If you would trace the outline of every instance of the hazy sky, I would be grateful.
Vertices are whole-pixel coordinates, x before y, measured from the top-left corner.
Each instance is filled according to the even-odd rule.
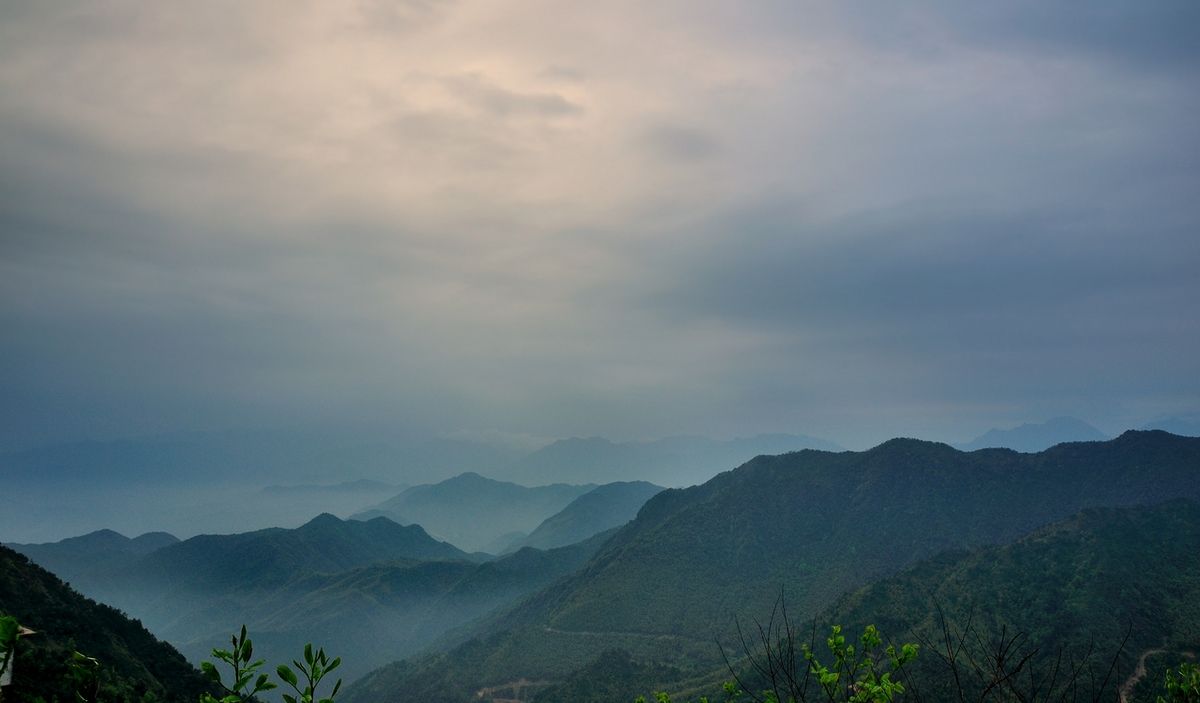
[[[763,2],[287,2],[6,2],[0,9],[0,444],[199,429],[323,425],[395,428],[427,434],[649,437],[685,432],[723,436],[785,430],[829,437],[851,446],[900,434],[963,440],[989,427],[1071,413],[1111,431],[1200,405],[1200,2],[833,3]]]

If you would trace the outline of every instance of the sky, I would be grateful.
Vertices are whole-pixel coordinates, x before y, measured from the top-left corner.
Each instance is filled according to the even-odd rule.
[[[1074,414],[1110,432],[1200,407],[1200,4],[1192,2],[993,3],[611,2],[332,1],[151,3],[100,0],[84,3],[9,2],[0,7],[0,447],[199,430],[330,426],[447,437],[534,438],[601,435],[619,439],[796,431],[858,446],[901,435],[963,441],[989,428]]]

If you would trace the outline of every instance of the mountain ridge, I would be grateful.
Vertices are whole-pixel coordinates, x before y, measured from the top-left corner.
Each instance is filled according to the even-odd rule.
[[[1110,441],[1061,444],[1035,455],[1000,449],[964,452],[944,444],[908,439],[892,439],[866,451],[834,453],[808,450],[773,457],[761,456],[696,487],[665,490],[651,498],[580,570],[477,626],[470,656],[480,661],[476,683],[484,687],[523,677],[533,680],[561,677],[615,646],[647,658],[656,652],[681,660],[700,657],[713,636],[729,637],[734,614],[753,618],[769,611],[783,584],[790,607],[803,617],[814,614],[847,591],[949,549],[970,549],[1008,541],[1088,507],[1149,504],[1182,496],[1200,499],[1200,440],[1157,432],[1129,431]],[[414,685],[422,665],[412,663],[371,674],[350,702]]]
[[[486,477],[474,472],[466,472],[437,483],[413,486],[370,508],[351,515],[351,519],[360,520],[383,515],[399,523],[418,523],[429,532],[467,551],[480,551],[501,536],[515,532],[527,532],[583,494],[597,487],[593,483],[579,485],[560,483],[532,487]]]
[[[1027,423],[1008,429],[991,429],[971,441],[955,446],[964,451],[970,451],[987,448],[1006,448],[1027,453],[1039,452],[1061,443],[1084,441],[1103,441],[1111,438],[1091,425],[1077,418],[1061,416],[1039,423]]]

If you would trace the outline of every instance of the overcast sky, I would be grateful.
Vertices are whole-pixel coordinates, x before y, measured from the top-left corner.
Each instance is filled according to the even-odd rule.
[[[993,3],[601,2],[287,2],[6,2],[0,9],[0,445],[210,429],[311,426],[398,428],[413,434],[650,437],[686,433],[726,436],[781,431],[809,433],[855,446],[899,435],[964,440],[986,429],[1070,413],[1112,432],[1200,405],[1200,2]]]

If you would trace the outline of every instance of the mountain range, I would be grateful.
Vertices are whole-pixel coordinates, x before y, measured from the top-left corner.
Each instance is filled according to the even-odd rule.
[[[1192,556],[1200,551],[1200,502],[1177,500],[1150,506],[1088,509],[1001,546],[946,551],[843,596],[810,620],[788,619],[790,626],[823,662],[831,658],[823,640],[835,623],[851,638],[872,624],[890,641],[919,644],[919,657],[900,676],[910,699],[929,701],[959,700],[959,682],[968,700],[981,700],[982,683],[991,681],[991,671],[979,671],[972,663],[986,663],[1000,641],[1010,648],[1008,667],[1022,666],[1012,683],[1017,692],[1000,700],[1071,700],[1070,684],[1095,687],[1100,700],[1117,700],[1117,690],[1125,685],[1131,701],[1154,702],[1166,667],[1185,660],[1200,647],[1200,563]],[[561,682],[538,691],[534,702],[605,703],[669,689],[677,700],[721,699],[722,682],[736,678],[745,690],[762,691],[772,684],[749,663],[748,655],[762,662],[762,642],[752,639],[729,647],[732,668],[723,664],[702,675],[688,677],[681,669],[634,658],[626,652],[608,651]],[[786,602],[753,618],[779,635],[783,631]],[[1059,654],[1083,669],[1074,681],[1064,672],[1052,688],[1049,681]],[[965,636],[966,649],[957,655],[958,680],[947,663],[947,631],[955,642]],[[807,697],[820,697],[815,682],[810,678]],[[1149,666],[1138,676],[1138,660]],[[1029,687],[1034,682],[1043,689],[1035,694]],[[742,623],[753,632],[753,620]]]
[[[849,591],[949,549],[970,549],[1007,542],[1088,507],[1145,505],[1181,497],[1200,498],[1200,440],[1156,432],[1127,432],[1112,441],[1063,444],[1033,455],[997,448],[965,453],[943,444],[897,438],[865,452],[802,452],[755,459],[700,486],[658,493],[578,571],[505,612],[494,615],[474,627],[475,637],[444,654],[385,667],[347,691],[347,700],[477,700],[475,693],[517,680],[560,681],[614,647],[697,675],[719,664],[713,637],[732,643],[733,618],[767,614],[782,591],[797,617],[812,617]]]
[[[622,525],[634,518],[645,502],[664,488],[647,482],[616,482],[600,486],[576,498],[559,512],[547,518],[527,537],[517,542],[516,546],[546,549],[577,543],[594,535]]]
[[[11,544],[5,545],[25,555],[41,566],[69,583],[79,576],[102,570],[115,570],[128,566],[147,554],[178,542],[177,538],[165,532],[147,533],[131,539],[112,530],[105,529],[53,543],[35,544]]]
[[[781,596],[796,619],[927,631],[937,606],[917,598],[933,591],[956,624],[975,602],[990,615],[980,626],[1027,628],[1030,643],[1077,646],[1088,628],[1108,638],[1111,622],[1085,618],[1081,613],[1125,613],[1111,603],[1121,599],[1166,613],[1157,619],[1135,609],[1135,649],[1166,639],[1171,657],[1189,650],[1193,575],[1186,567],[1164,575],[1192,546],[1195,505],[1178,499],[1200,500],[1200,440],[1156,431],[1131,431],[1109,441],[1063,443],[1035,454],[994,448],[963,452],[944,444],[899,438],[863,452],[802,451],[755,458],[698,486],[665,490],[645,482],[530,488],[470,474],[404,490],[392,506],[428,510],[424,518],[485,522],[511,499],[532,526],[523,538],[498,533],[509,525],[497,520],[467,535],[508,539],[516,550],[498,559],[437,540],[417,524],[401,525],[383,516],[349,521],[325,513],[301,526],[177,540],[163,532],[131,539],[107,530],[50,545],[17,545],[68,574],[81,591],[129,611],[197,661],[245,622],[264,656],[285,661],[310,639],[345,657],[347,678],[370,673],[345,692],[346,701],[602,700],[659,687],[682,693],[710,693],[724,670],[714,639],[735,648],[735,617],[747,622],[768,613]],[[1158,548],[1140,543],[1169,533],[1177,543]],[[936,691],[936,672],[923,673]],[[1078,613],[1060,623],[1054,613]],[[1166,664],[1148,654],[1152,669]]]
[[[44,545],[17,545],[73,573],[77,586],[90,596],[120,607],[175,644],[193,661],[205,660],[212,648],[227,645],[227,636],[243,624],[248,625],[262,654],[286,661],[313,638],[345,657],[344,676],[354,676],[419,650],[448,631],[552,583],[580,566],[610,535],[602,534],[569,546],[547,550],[527,548],[489,562],[429,537],[419,525],[402,526],[380,516],[367,521],[344,521],[326,513],[295,529],[270,529],[231,535],[201,535],[117,562],[81,557],[80,544],[135,542],[106,532]]]
[[[555,482],[580,483],[642,480],[666,486],[686,486],[704,482],[719,472],[740,464],[758,455],[777,454],[805,449],[837,451],[842,447],[826,440],[802,435],[784,434],[765,434],[752,437],[722,440],[691,436],[672,437],[643,442],[615,442],[599,437],[562,439],[513,462],[495,475],[527,485],[537,485]]]
[[[505,535],[534,530],[542,521],[563,509],[573,500],[595,488],[595,484],[571,485],[562,483],[532,487],[492,479],[468,472],[435,484],[414,486],[371,508],[352,515],[351,519],[362,520],[381,516],[402,524],[419,524],[431,534],[469,551],[480,551]]]
[[[1061,443],[1084,441],[1102,441],[1110,438],[1096,428],[1081,420],[1069,417],[1057,417],[1041,423],[1027,423],[1011,429],[992,429],[972,441],[955,446],[964,451],[989,448],[1006,448],[1022,452],[1039,452]]]

